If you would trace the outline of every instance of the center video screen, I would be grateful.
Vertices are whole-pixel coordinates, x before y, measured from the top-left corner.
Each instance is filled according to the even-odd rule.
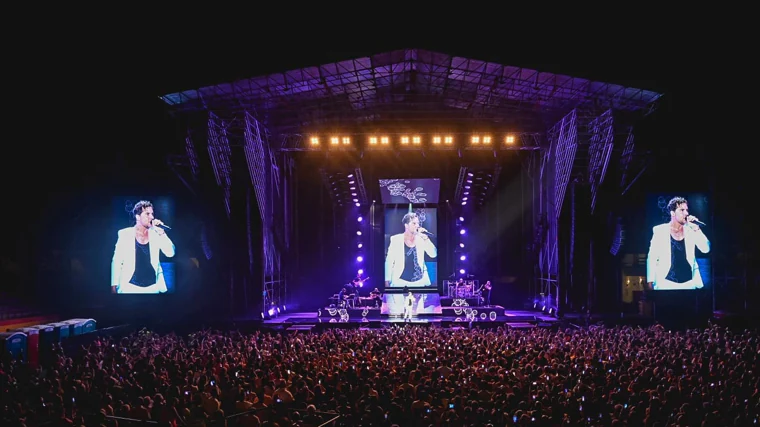
[[[113,235],[114,239],[114,249],[111,267],[111,292],[117,294],[158,294],[174,292],[176,283],[175,266],[173,260],[176,250],[171,237],[172,231],[170,227],[174,218],[174,205],[172,200],[168,198],[146,199],[121,197],[114,200],[115,228]]]
[[[437,208],[405,208],[386,207],[385,212],[385,288],[437,288]]]
[[[709,227],[705,222],[710,213],[707,196],[703,194],[649,194],[647,198],[647,219],[649,242],[647,257],[647,276],[646,281],[652,290],[685,290],[700,289],[710,285],[711,273],[711,236]]]

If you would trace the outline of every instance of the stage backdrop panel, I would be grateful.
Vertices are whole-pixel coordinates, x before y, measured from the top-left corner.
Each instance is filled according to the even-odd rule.
[[[439,293],[413,293],[415,299],[412,314],[414,316],[425,314],[442,314],[441,299]],[[383,295],[383,302],[381,308],[381,315],[387,315],[402,316],[404,313],[404,306],[407,294],[399,293],[395,293],[389,294],[387,293]]]
[[[654,227],[666,224],[672,219],[668,207],[669,201],[675,197],[681,197],[687,200],[688,214],[709,223],[710,213],[709,201],[707,195],[703,193],[649,193],[646,200],[646,209],[647,227],[644,231],[650,240],[647,261],[648,280],[654,279],[653,289],[658,290],[690,290],[702,288],[711,285],[711,261],[712,243],[709,244],[710,249],[707,254],[700,250],[700,241],[702,235],[709,242],[712,237],[709,225],[701,227],[701,233],[689,233],[682,245],[689,259],[693,253],[695,263],[688,261],[691,271],[688,280],[681,279],[674,281],[665,279],[671,265],[673,250],[679,250],[680,245],[669,238],[669,227],[660,227],[662,237],[655,233]]]
[[[437,289],[437,213],[437,208],[414,208],[410,205],[402,208],[386,207],[385,212],[385,237],[384,241],[385,253],[385,288],[430,288]],[[426,229],[431,235],[426,236],[416,235],[415,240],[415,247],[411,248],[405,243],[404,234],[406,230],[415,231],[417,227]]]
[[[379,179],[382,204],[402,204],[406,203],[421,204],[436,204],[439,202],[440,184],[440,178],[420,178],[416,179]]]

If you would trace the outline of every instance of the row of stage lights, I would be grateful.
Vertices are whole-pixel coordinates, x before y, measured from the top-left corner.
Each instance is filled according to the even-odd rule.
[[[470,136],[469,141],[471,145],[476,146],[481,145],[488,146],[492,144],[494,140],[491,135],[483,135],[478,134]],[[453,146],[455,139],[453,135],[435,135],[431,137],[430,142],[434,145]],[[403,135],[398,137],[398,143],[403,146],[412,145],[421,145],[423,141],[422,137],[418,135]],[[388,136],[368,136],[367,140],[368,146],[390,146],[392,139]],[[352,144],[352,138],[349,136],[331,136],[328,140],[330,146],[336,147],[341,145],[348,146]],[[516,139],[515,135],[509,134],[503,137],[504,145],[511,145],[515,143]],[[321,146],[321,138],[313,135],[310,139],[310,146],[314,148]]]
[[[357,218],[358,228],[356,233],[357,237],[357,252],[356,261],[358,265],[357,276],[362,276],[364,273],[363,264],[364,260],[363,251],[363,234],[362,229],[365,227],[362,227],[365,221],[363,217],[360,212]],[[356,203],[357,208],[361,206],[360,203]],[[363,286],[363,282],[360,282],[360,287]]]
[[[466,236],[466,230],[464,227],[464,217],[460,216],[457,222],[457,226],[459,229],[459,254],[460,252],[459,261],[459,269],[458,271],[461,277],[464,278],[467,272],[465,265],[467,258],[465,251],[465,245],[464,241]]]

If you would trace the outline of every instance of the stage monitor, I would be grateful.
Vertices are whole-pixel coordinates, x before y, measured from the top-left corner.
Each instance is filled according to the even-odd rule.
[[[648,195],[646,216],[649,245],[647,256],[647,274],[646,281],[653,290],[685,290],[700,289],[710,285],[711,273],[711,231],[708,220],[710,212],[707,195],[698,193],[661,193]]]
[[[420,178],[416,179],[379,179],[381,197],[382,204],[436,204],[439,202],[440,182],[440,178]]]
[[[149,199],[121,197],[114,199],[115,223],[113,233],[107,237],[113,240],[114,248],[111,265],[111,278],[110,282],[111,292],[117,294],[154,294],[171,293],[175,290],[176,278],[173,259],[176,251],[171,236],[173,232],[170,228],[174,218],[174,204],[172,199],[165,197]]]
[[[385,213],[385,288],[437,288],[437,208],[416,208],[406,207],[404,208],[386,208]]]

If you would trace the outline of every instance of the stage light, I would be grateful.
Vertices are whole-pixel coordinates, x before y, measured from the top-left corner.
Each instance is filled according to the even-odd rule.
[[[358,261],[356,262],[363,262],[363,257],[361,256],[357,256],[356,260]]]
[[[482,139],[484,144],[486,145],[491,144],[491,136],[484,136]]]
[[[471,139],[471,143],[474,144],[479,144],[480,142],[480,137],[478,136],[472,136]]]
[[[467,205],[467,203],[468,202],[465,201],[461,202],[461,205]]]
[[[362,243],[358,243],[357,248],[361,249],[363,246],[363,244]]]
[[[389,143],[389,137],[385,136],[384,136],[380,138],[380,143],[383,145],[388,145]]]
[[[451,136],[445,136],[444,139],[444,143],[448,145],[454,144],[453,143],[453,137]]]
[[[421,137],[419,136],[414,136],[412,139],[412,143],[416,145],[422,144],[421,143]]]
[[[442,138],[439,136],[434,136],[432,140],[433,144],[441,144]]]
[[[330,140],[331,145],[338,145],[339,143],[339,138],[337,137],[331,137]]]
[[[378,138],[373,136],[369,138],[369,143],[372,145],[376,145],[378,142]]]
[[[459,273],[463,275],[464,274],[466,273],[465,269],[461,269],[460,268]]]
[[[357,219],[358,222],[362,222],[363,221],[363,217],[359,216]]]
[[[409,137],[407,136],[402,136],[401,139],[401,144],[409,144]]]
[[[349,174],[348,173],[347,178],[353,178],[354,175],[353,174]]]
[[[356,207],[360,207],[362,205],[358,202],[356,202],[355,205]]]
[[[466,256],[465,255],[461,255],[463,256],[460,256],[460,261],[464,261],[466,260]]]
[[[356,233],[359,237],[360,235],[361,237],[362,233],[361,231],[357,231]]]
[[[461,243],[459,244],[460,248],[464,248],[465,246],[465,244],[463,243]]]
[[[319,138],[317,137],[311,137],[310,142],[312,146],[320,145],[319,144]]]
[[[466,230],[465,229],[461,229],[460,231],[460,235],[462,235],[466,234]]]
[[[349,145],[350,143],[351,142],[349,137],[343,137],[342,139],[342,143],[345,145]]]
[[[464,219],[461,215],[459,218],[460,223],[461,222],[465,221],[464,220]]]
[[[364,274],[364,270],[362,269],[358,269],[357,274]]]
[[[515,138],[514,136],[510,134],[505,137],[505,143],[509,144],[513,144],[515,142]]]

